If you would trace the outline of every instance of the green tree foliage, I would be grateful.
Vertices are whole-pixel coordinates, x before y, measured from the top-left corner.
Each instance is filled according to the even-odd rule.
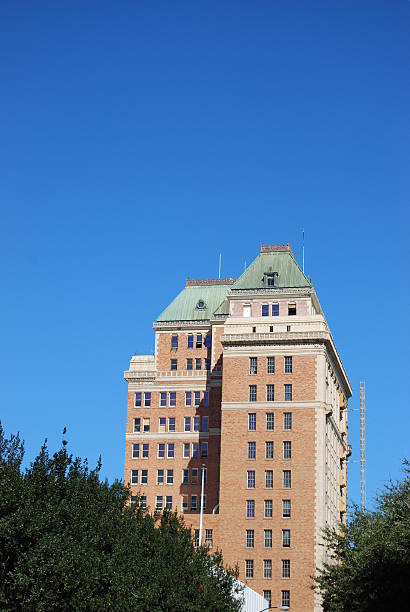
[[[331,555],[332,561],[324,566],[315,580],[316,584],[314,588],[321,593],[325,612],[376,612],[390,610],[403,610],[408,608],[410,597],[410,495],[409,463],[404,461],[404,478],[398,483],[389,482],[376,500],[376,510],[372,512],[361,511],[356,507],[348,524],[339,531],[327,529],[325,536]]]
[[[138,504],[129,505],[130,493],[118,480],[111,485],[99,479],[100,463],[95,470],[89,470],[87,463],[67,453],[66,440],[59,451],[50,457],[46,444],[28,470],[22,471],[23,447],[18,436],[5,437],[0,423],[0,609],[6,611],[18,610],[41,611],[106,610],[171,611],[238,611],[241,605],[232,595],[235,582],[234,572],[224,570],[220,554],[210,555],[205,547],[195,550],[190,533],[176,513],[167,512],[151,515]]]

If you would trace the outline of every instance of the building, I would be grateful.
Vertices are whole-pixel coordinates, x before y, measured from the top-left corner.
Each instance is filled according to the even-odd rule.
[[[352,390],[313,286],[298,265],[289,245],[262,246],[259,255],[239,278],[187,280],[184,288],[154,322],[155,355],[133,356],[125,375],[128,385],[125,468],[125,480],[150,508],[177,507],[198,538],[201,482],[201,466],[205,466],[205,483],[203,531],[206,544],[221,549],[227,565],[239,564],[240,580],[272,602],[272,606],[287,606],[296,611],[321,610],[320,602],[311,589],[310,577],[327,556],[321,533],[323,527],[345,521],[347,497],[347,456],[351,453],[347,438],[347,403]]]

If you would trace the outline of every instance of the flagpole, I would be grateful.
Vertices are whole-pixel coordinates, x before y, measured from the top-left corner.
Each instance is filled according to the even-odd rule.
[[[203,509],[204,487],[204,480],[205,466],[206,465],[202,464],[201,471],[201,494],[200,513],[200,517],[199,538],[199,546],[203,545],[202,544],[203,518]]]

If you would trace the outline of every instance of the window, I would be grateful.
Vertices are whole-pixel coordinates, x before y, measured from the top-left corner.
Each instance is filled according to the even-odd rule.
[[[149,457],[149,445],[148,443],[144,443],[142,446],[142,458],[144,459],[148,459]]]
[[[172,508],[172,497],[171,495],[167,495],[166,497],[166,501],[165,508],[171,510]]]
[[[255,471],[253,470],[249,471],[247,471],[247,487],[248,489],[255,488]]]
[[[290,412],[285,412],[284,415],[284,429],[287,430],[291,430],[292,428],[292,413]]]
[[[182,485],[183,484],[189,484],[189,469],[183,469]]]
[[[193,431],[195,432],[199,432],[200,428],[200,417],[198,416],[194,416],[193,419]]]
[[[248,430],[254,431],[255,429],[256,431],[256,413],[248,413]]]
[[[199,547],[199,530],[194,530],[194,534],[193,543],[194,547]]]
[[[188,443],[184,443],[183,446],[183,457],[185,458],[189,458],[190,456],[190,444]]]
[[[268,601],[269,605],[270,607],[271,605],[271,600],[272,596],[271,594],[271,590],[264,590],[263,593],[263,597]]]
[[[206,529],[205,532],[205,544],[210,547],[214,546],[213,545],[213,529]]]
[[[164,458],[165,456],[165,443],[159,443],[158,446],[158,458]]]
[[[204,458],[208,457],[208,442],[202,442],[201,445],[201,457]]]
[[[291,517],[291,500],[282,500],[282,516],[283,518],[287,518]]]
[[[286,331],[289,332],[291,331],[291,326],[289,325],[287,325],[287,327]]]
[[[203,475],[204,484],[208,483],[207,482],[207,468],[203,467],[202,466],[201,472]]]
[[[249,579],[254,577],[254,560],[249,560],[249,559],[245,561],[245,576],[248,580]]]
[[[192,370],[193,368],[193,359],[191,358],[187,358],[186,363],[186,369],[188,370]]]
[[[141,484],[143,485],[147,485],[148,483],[148,469],[144,469],[142,470],[141,471]]]
[[[144,406],[146,407],[150,407],[151,405],[151,392],[145,392],[144,395]]]
[[[267,548],[272,548],[272,529],[265,529],[264,532],[264,547]]]
[[[201,348],[202,346],[202,334],[197,334],[196,337],[196,348]]]
[[[274,373],[275,371],[275,357],[273,356],[269,356],[271,357],[267,357],[267,373]]]
[[[265,488],[273,488],[273,470],[266,470],[265,473]]]
[[[194,404],[195,406],[199,406],[200,404],[200,391],[195,391],[194,394]]]
[[[161,495],[157,495],[156,498],[156,509],[158,510],[162,510],[163,506],[163,496]]]
[[[182,498],[182,512],[187,512],[188,510],[188,495],[183,495]]]
[[[167,457],[170,458],[174,458],[174,443],[168,443],[167,448]]]
[[[174,476],[173,469],[167,469],[167,471],[166,484],[169,485],[173,484],[174,480]]]
[[[192,484],[198,484],[198,468],[192,468],[191,473],[191,480]]]
[[[269,304],[262,304],[262,310],[261,308],[262,316],[269,316]]]
[[[133,429],[134,433],[139,432],[140,432],[141,426],[141,418],[137,417],[139,418],[134,418],[134,425]]]
[[[288,529],[284,529],[286,530],[282,530],[282,546],[285,547],[290,547],[290,530]]]
[[[210,370],[211,362],[212,361],[208,358],[205,358],[205,368],[206,370]]]
[[[150,419],[148,418],[143,418],[143,432],[147,433],[148,432],[150,431]]]
[[[284,607],[290,607],[290,591],[288,590],[283,590],[281,593],[281,606]]]
[[[196,358],[195,361],[195,369],[197,370],[201,370],[202,365],[202,361],[201,358]]]
[[[198,458],[199,456],[199,443],[193,443],[192,446],[192,457],[194,458]]]
[[[256,459],[256,442],[254,441],[250,441],[252,442],[248,442],[248,459]]]
[[[255,385],[250,385],[249,388],[249,402],[256,402],[257,400],[257,386]]]
[[[192,334],[189,334],[187,338],[187,348],[193,348],[193,342],[194,338]]]
[[[186,391],[185,394],[185,405],[187,406],[191,406],[192,400],[192,395],[191,391]]]
[[[292,356],[285,356],[284,361],[284,369],[285,373],[292,373]]]
[[[184,431],[186,432],[190,432],[191,430],[191,416],[190,418],[189,416],[184,418]]]
[[[250,316],[251,318],[251,306],[249,305],[243,305],[243,317],[249,318]]]
[[[289,470],[284,470],[283,473],[283,488],[291,488],[291,471]]]
[[[177,349],[178,347],[178,335],[174,335],[174,333],[171,337],[171,348],[173,349]]]
[[[132,445],[132,458],[134,459],[139,458],[139,445],[140,444],[136,443]]]
[[[264,517],[267,518],[272,518],[273,514],[273,501],[271,500],[264,500]]]
[[[297,315],[296,314],[296,303],[289,303],[288,306],[288,315],[291,316]]]
[[[266,397],[267,401],[274,401],[274,384],[268,384],[266,387]]]
[[[175,407],[176,405],[176,392],[170,392],[169,397],[169,403],[170,407]]]
[[[272,560],[264,560],[263,563],[263,574],[265,579],[269,579],[272,578]]]
[[[134,403],[135,407],[141,407],[142,403],[142,393],[140,392],[136,392],[135,395],[135,401]]]
[[[275,276],[277,276],[277,273],[269,273],[265,274],[265,283],[267,287],[274,287],[275,285]]]
[[[135,505],[137,501],[138,497],[139,496],[133,495],[131,495],[130,501],[131,505]]]
[[[208,405],[209,407],[209,391],[204,391],[203,396],[203,405],[207,407]]]
[[[158,469],[157,472],[157,485],[163,485],[164,483],[164,470],[162,469]]]
[[[270,412],[266,413],[266,428],[267,430],[272,431],[274,430],[274,414],[273,412]]]
[[[146,508],[146,495],[142,495],[140,498],[140,504],[141,508]]]
[[[177,370],[177,359],[171,359],[170,366],[170,370],[175,371]]]
[[[286,384],[284,385],[285,393],[285,401],[292,401],[292,384]]]
[[[209,417],[207,416],[203,416],[202,419],[202,431],[204,432],[208,432],[209,430]]]
[[[286,459],[290,459],[291,457],[291,441],[284,441],[283,444],[283,458]]]
[[[257,357],[250,357],[250,368],[249,373],[253,375],[253,374],[257,374]]]
[[[166,428],[166,418],[164,417],[160,417],[159,420],[159,432],[165,432]]]
[[[203,510],[207,509],[206,508],[206,496],[205,494],[202,496],[202,500]]]
[[[165,392],[161,392],[160,395],[160,406],[162,407],[166,407],[167,405],[167,393]]]
[[[290,560],[286,559],[287,560],[282,560],[282,578],[290,578]]]
[[[210,348],[211,344],[211,338],[210,334],[207,334],[204,339],[204,345],[206,348]]]
[[[197,495],[191,495],[191,510],[197,510]]]
[[[272,441],[266,441],[265,444],[265,458],[268,459],[273,459],[274,457],[274,442]]]
[[[274,330],[274,328],[272,324],[269,328],[270,333],[272,333]]]
[[[138,469],[133,469],[131,472],[131,484],[138,484]]]
[[[273,305],[272,303],[272,316],[279,316],[279,305],[278,303],[274,303]]]
[[[254,548],[254,531],[253,529],[250,529],[246,530],[246,548]]]
[[[171,432],[175,432],[175,417],[172,417],[168,418],[168,431]]]
[[[256,327],[255,325],[252,329],[252,332],[255,333],[256,333]]]
[[[255,514],[255,500],[247,500],[246,503],[246,514],[247,518],[254,518]]]

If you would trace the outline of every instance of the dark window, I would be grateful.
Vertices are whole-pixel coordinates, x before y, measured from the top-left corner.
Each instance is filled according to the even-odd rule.
[[[187,348],[193,348],[194,338],[194,337],[191,333],[187,338]]]
[[[282,578],[290,578],[290,560],[282,560]]]
[[[174,371],[177,370],[177,359],[171,359],[170,368],[170,369]]]
[[[150,407],[151,405],[151,392],[145,392],[144,395],[144,406],[146,407]]]
[[[140,432],[141,424],[141,420],[138,416],[138,418],[134,418],[134,432]]]
[[[282,607],[290,607],[290,592],[289,590],[285,590],[281,592],[281,603]]]
[[[142,399],[142,393],[140,392],[136,392],[135,395],[135,407],[141,407]]]
[[[276,304],[272,304],[272,316],[279,316],[279,304],[275,303]]]
[[[249,548],[254,548],[254,531],[253,529],[249,529],[247,530],[246,531],[246,547]]]
[[[256,413],[249,413],[248,416],[248,429],[251,430],[256,430]]]
[[[290,547],[290,530],[288,529],[284,530],[282,530],[282,546],[285,547]]]
[[[263,304],[262,307],[262,316],[269,316],[269,304]]]
[[[291,430],[292,428],[292,413],[290,412],[285,412],[284,415],[284,429],[287,430]]]
[[[194,394],[194,404],[195,406],[199,406],[200,404],[200,391],[195,391]]]
[[[290,384],[286,384],[284,385],[285,389],[285,401],[292,401],[292,385]]]
[[[131,484],[138,484],[138,469],[133,469],[131,473]]]
[[[247,518],[254,518],[255,514],[255,500],[247,500],[246,505],[246,514]]]
[[[170,407],[175,407],[176,405],[176,392],[170,392],[169,397],[169,403]]]
[[[273,501],[271,500],[264,500],[264,517],[267,518],[272,518],[273,514]]]
[[[204,406],[208,406],[209,404],[209,391],[204,391],[203,396],[203,404]]]
[[[272,384],[268,384],[266,387],[266,397],[267,401],[274,401],[274,385]]]
[[[248,442],[248,459],[256,459],[256,443],[255,441],[252,441]]]
[[[291,488],[291,471],[289,470],[284,470],[283,473],[283,487],[286,488]]]
[[[257,389],[256,385],[250,385],[249,388],[249,402],[256,402],[257,400]]]
[[[274,373],[275,371],[275,357],[273,356],[269,356],[271,357],[267,357],[267,373]]]
[[[296,303],[289,303],[288,306],[288,315],[291,316],[297,315],[296,314]]]
[[[282,516],[283,518],[287,518],[291,517],[291,500],[282,500]]]
[[[290,459],[292,454],[291,447],[291,441],[284,441],[283,444],[283,458],[286,459]]]
[[[186,369],[188,370],[192,370],[193,368],[193,359],[191,358],[187,358],[186,363]]]
[[[202,365],[202,361],[201,358],[196,358],[195,361],[195,369],[197,370],[201,370]]]
[[[250,374],[257,374],[257,357],[250,357]]]
[[[210,348],[211,344],[211,336],[208,334],[207,334],[204,339],[204,346],[208,348]]]
[[[292,356],[285,356],[285,363],[284,361],[285,370],[284,368],[285,373],[292,373]]]
[[[273,459],[274,457],[274,442],[272,441],[266,441],[265,444],[265,458],[268,459]]]
[[[178,347],[178,335],[172,335],[171,340],[171,348],[173,349],[177,349]]]
[[[206,370],[210,370],[211,360],[209,358],[205,358],[205,368]]]
[[[198,334],[196,337],[196,348],[201,348],[202,346],[202,334]]]
[[[165,392],[161,392],[160,395],[160,406],[162,407],[166,407],[167,405],[167,393]]]
[[[245,560],[245,577],[249,579],[254,577],[254,560]]]
[[[191,406],[192,398],[191,400],[192,396],[191,391],[186,391],[185,394],[185,405],[187,406]]]
[[[132,457],[135,458],[139,458],[139,445],[138,443],[134,443],[132,447]]]
[[[266,413],[266,429],[269,430],[274,430],[274,413],[272,412],[268,412],[270,413]]]

